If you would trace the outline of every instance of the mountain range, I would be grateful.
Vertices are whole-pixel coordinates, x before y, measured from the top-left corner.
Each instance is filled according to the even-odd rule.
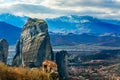
[[[20,37],[21,29],[21,28],[14,26],[5,22],[0,22],[0,39],[3,38],[5,38],[8,42],[9,43],[11,44],[9,45],[14,45],[19,37]]]
[[[99,19],[94,17],[88,16],[80,16],[73,15],[69,16],[63,16],[55,18],[49,18],[45,19],[49,27],[49,32],[51,37],[51,41],[52,45],[56,46],[65,45],[71,45],[88,44],[96,44],[108,46],[120,46],[120,21],[118,20],[113,20]],[[28,17],[24,16],[26,17],[17,16],[10,14],[1,14],[0,17],[0,38],[6,38],[10,44],[11,45],[15,44],[20,35],[22,26],[25,24]]]
[[[74,46],[72,45],[76,46],[75,45],[83,44],[92,45],[107,46],[118,46],[116,47],[120,46],[120,37],[108,36],[98,36],[85,33],[83,34],[76,34],[71,33],[64,35],[58,34],[50,35],[51,37],[51,42],[53,46],[64,46],[62,45],[67,46]]]
[[[87,33],[98,34],[113,33],[118,33],[119,35],[120,31],[120,21],[116,20],[112,20],[100,19],[89,16],[77,16],[73,15],[75,16],[64,16],[52,19],[46,19],[47,24],[48,22],[49,30],[53,32],[54,32],[58,33],[56,32],[63,33],[74,33],[78,34]]]
[[[27,20],[29,18],[26,16],[22,16],[24,17],[18,16],[17,16],[7,13],[3,14],[0,14],[0,21],[2,21],[15,26],[17,27],[21,27],[19,28],[23,27],[23,26]]]
[[[72,15],[70,16],[63,16],[55,18],[46,18],[45,20],[47,23],[49,27],[49,32],[57,33],[61,33],[65,34],[72,33],[78,34],[87,33],[92,34],[90,33],[95,34],[100,34],[111,33],[115,33],[120,34],[120,21],[118,20],[114,20],[100,19],[90,16],[80,16]],[[11,14],[5,13],[7,14],[1,14],[0,17],[0,21],[2,21],[13,25],[18,27],[22,28],[23,26],[26,22],[28,18],[27,16],[22,16],[24,17],[18,16],[16,16]]]

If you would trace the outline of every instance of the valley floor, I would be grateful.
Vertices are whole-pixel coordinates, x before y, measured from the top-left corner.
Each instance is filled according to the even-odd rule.
[[[68,67],[69,75],[71,76],[69,76],[71,80],[120,80],[120,70],[119,72],[120,66],[120,50],[106,50],[104,51],[98,52],[96,51],[92,52],[94,51],[90,52],[68,52],[70,53],[68,57]]]

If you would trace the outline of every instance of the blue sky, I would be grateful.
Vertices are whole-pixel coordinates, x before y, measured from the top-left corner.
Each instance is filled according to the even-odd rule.
[[[5,13],[10,13],[21,16],[27,16],[41,18],[50,18],[57,17],[65,15],[69,16],[70,15],[87,15],[101,18],[114,19],[119,19],[120,21],[120,0],[0,0],[0,14]]]

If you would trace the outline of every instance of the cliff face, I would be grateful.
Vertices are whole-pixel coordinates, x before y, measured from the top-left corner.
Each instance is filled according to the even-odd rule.
[[[8,43],[5,39],[1,39],[0,42],[0,61],[5,63],[6,64],[7,63],[8,51],[9,44]]]
[[[45,21],[40,19],[33,19],[29,18],[27,22],[24,26],[22,31],[21,36],[17,44],[16,49],[16,54],[13,60],[13,65],[18,66],[22,65],[21,66],[33,67],[37,67],[41,66],[43,61],[46,60],[51,60],[52,58],[52,50],[50,42],[50,38],[48,32],[48,27]]]

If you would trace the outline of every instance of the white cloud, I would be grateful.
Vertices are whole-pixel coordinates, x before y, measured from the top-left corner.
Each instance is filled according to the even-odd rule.
[[[23,15],[33,17],[43,18],[54,17],[64,15],[88,15],[101,18],[102,18],[119,19],[120,13],[119,8],[120,10],[120,0],[71,0],[67,1],[63,0],[0,0],[0,13],[12,13],[18,15]]]

